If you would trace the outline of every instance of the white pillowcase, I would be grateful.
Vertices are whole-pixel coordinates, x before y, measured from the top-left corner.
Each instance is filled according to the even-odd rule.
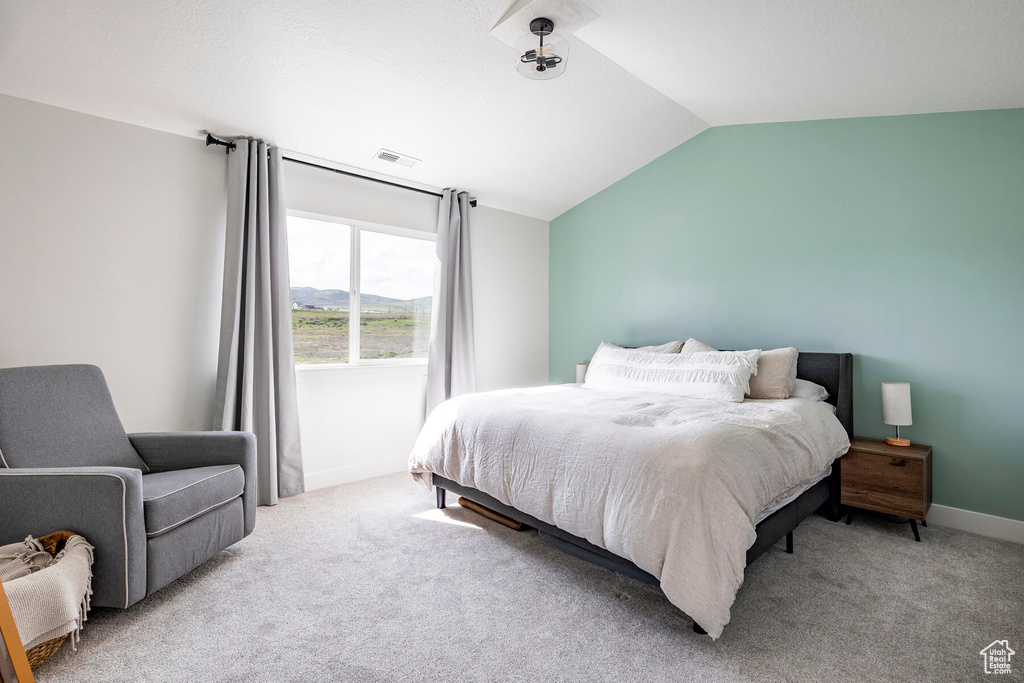
[[[689,354],[670,354],[618,348],[603,342],[590,362],[585,381],[585,387],[598,390],[649,391],[686,397],[734,402],[741,402],[750,385],[750,378],[757,366],[759,350],[735,352],[697,352]]]
[[[747,397],[755,399],[789,399],[796,377],[799,350],[793,346],[760,352],[755,376],[751,378]],[[682,354],[715,351],[715,349],[691,337],[684,345]]]
[[[809,381],[801,379],[796,379],[793,391],[790,397],[799,398],[805,398],[821,402],[826,400],[829,395],[825,387]]]
[[[719,350],[693,338],[689,338],[684,344],[680,353],[688,354],[698,352],[717,352]]]
[[[664,344],[639,347],[630,350],[660,353],[680,353],[683,347],[683,341],[673,341]],[[615,348],[622,349],[626,348],[606,342],[602,342],[602,343]]]

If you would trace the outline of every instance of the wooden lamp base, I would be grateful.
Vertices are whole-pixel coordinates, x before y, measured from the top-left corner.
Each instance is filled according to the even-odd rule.
[[[911,443],[909,439],[902,438],[898,437],[886,437],[886,443],[890,445],[903,447],[907,447],[911,445]]]

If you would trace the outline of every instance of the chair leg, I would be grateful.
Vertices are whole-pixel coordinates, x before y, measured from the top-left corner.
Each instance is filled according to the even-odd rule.
[[[794,553],[793,533],[791,530],[786,536],[786,552],[790,554]]]
[[[438,509],[445,509],[446,505],[446,490],[439,487],[435,487],[436,495],[436,505]]]

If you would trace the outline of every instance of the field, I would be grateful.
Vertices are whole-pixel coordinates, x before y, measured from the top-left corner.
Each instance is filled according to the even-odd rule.
[[[361,355],[362,359],[378,359],[426,357],[429,343],[430,313],[386,312],[377,312],[362,310],[360,328]],[[301,364],[349,362],[349,311],[303,310],[292,310],[292,316],[295,363]]]

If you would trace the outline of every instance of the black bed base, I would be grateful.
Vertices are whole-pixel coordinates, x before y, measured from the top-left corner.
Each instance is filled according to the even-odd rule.
[[[578,537],[502,503],[486,493],[433,474],[432,482],[436,490],[437,508],[445,508],[447,491],[457,494],[538,530],[540,538],[554,547],[575,557],[655,586],[661,585],[659,580],[630,561]],[[813,485],[794,500],[757,524],[755,541],[745,554],[747,566],[783,538],[787,541],[786,552],[793,554],[793,530],[807,517],[819,509],[829,520],[838,521],[840,517],[838,491],[832,496],[832,491],[839,483],[840,460],[835,460],[831,475]],[[694,631],[704,633],[695,622]]]
[[[660,585],[658,579],[638,567],[633,563],[585,540],[502,503],[486,493],[433,474],[432,482],[436,489],[438,509],[445,507],[445,492],[450,491],[538,530],[542,538],[563,551],[590,562],[619,572],[653,585]],[[838,521],[840,517],[839,509],[830,495],[830,480],[835,476],[840,464],[836,460],[831,476],[818,482],[793,501],[760,522],[756,527],[757,536],[746,556],[747,566],[783,538],[789,536],[799,523],[819,509],[830,521]]]

